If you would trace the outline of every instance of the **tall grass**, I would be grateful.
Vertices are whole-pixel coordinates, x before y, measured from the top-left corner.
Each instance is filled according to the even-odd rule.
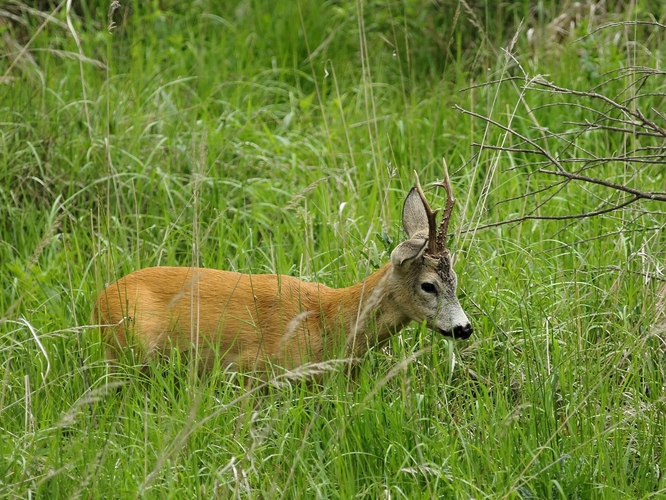
[[[559,130],[586,115],[581,107],[564,117],[549,95],[522,95],[518,87],[497,84],[463,90],[519,71],[499,50],[510,42],[517,19],[527,18],[513,52],[523,68],[566,87],[590,89],[610,70],[635,65],[664,68],[664,31],[622,26],[573,42],[600,22],[642,20],[647,3],[595,18],[586,13],[565,40],[549,35],[548,22],[560,14],[554,1],[536,14],[526,2],[500,17],[459,4],[446,19],[457,23],[450,36],[422,18],[412,3],[241,2],[235,5],[129,2],[114,13],[115,31],[107,31],[106,9],[84,2],[80,12],[60,10],[0,83],[0,493],[3,497],[292,498],[646,498],[664,495],[664,347],[655,307],[664,259],[663,208],[645,202],[606,216],[569,221],[540,220],[473,231],[478,226],[517,217],[537,208],[540,198],[528,195],[551,182],[519,166],[523,158],[479,149],[473,143],[501,144],[512,139],[451,107],[456,103],[525,132]],[[469,342],[453,343],[416,324],[363,358],[352,381],[343,366],[331,361],[321,384],[312,385],[297,373],[260,388],[246,376],[219,371],[193,377],[191,365],[175,356],[155,366],[149,377],[130,365],[110,374],[96,330],[88,325],[93,297],[110,281],[139,268],[154,265],[193,265],[251,272],[280,272],[342,288],[358,281],[386,261],[401,237],[400,206],[417,170],[423,182],[440,180],[442,158],[447,158],[457,199],[454,246],[463,304],[477,332]],[[607,193],[599,187],[569,184],[539,209],[543,216],[592,211]],[[21,22],[3,22],[2,75],[44,20],[17,8]],[[661,165],[636,171],[610,164],[600,170],[606,178],[661,192],[666,186]],[[625,145],[626,137],[610,132],[577,137],[577,146],[601,157]],[[655,109],[663,109],[663,83],[649,79],[643,92],[655,92]],[[645,146],[664,147],[652,138],[632,137]],[[441,35],[428,45],[428,28]],[[631,83],[627,78],[616,81],[619,91]],[[71,31],[81,39],[82,58]]]

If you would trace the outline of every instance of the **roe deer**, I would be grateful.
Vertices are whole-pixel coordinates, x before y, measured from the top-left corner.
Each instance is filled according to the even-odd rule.
[[[447,173],[444,183],[435,184],[446,188],[447,200],[441,224],[436,228],[436,211],[432,211],[419,184],[411,189],[404,202],[401,222],[409,238],[394,249],[389,262],[359,283],[347,288],[335,289],[283,275],[255,275],[210,269],[185,267],[153,267],[134,272],[109,285],[97,298],[93,312],[93,322],[100,325],[109,358],[116,359],[121,349],[137,348],[146,356],[194,347],[205,368],[217,358],[223,368],[235,370],[264,370],[274,364],[289,369],[310,362],[319,362],[340,353],[360,355],[371,346],[385,341],[412,321],[426,321],[428,327],[444,335],[467,339],[474,331],[456,296],[457,279],[446,243],[447,230],[454,202]]]

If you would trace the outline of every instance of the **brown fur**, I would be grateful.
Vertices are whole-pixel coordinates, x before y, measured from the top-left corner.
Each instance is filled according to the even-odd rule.
[[[359,284],[343,289],[332,289],[320,284],[305,282],[289,276],[269,275],[251,275],[211,269],[175,267],[153,267],[134,272],[109,285],[97,298],[93,312],[93,321],[101,325],[102,337],[110,359],[118,358],[118,351],[129,347],[138,348],[149,356],[174,349],[185,350],[193,346],[207,366],[219,355],[222,366],[243,370],[263,370],[267,362],[288,368],[296,367],[306,362],[319,362],[341,352],[361,354],[372,344],[383,341],[410,321],[391,298],[390,283],[393,270],[390,262]]]

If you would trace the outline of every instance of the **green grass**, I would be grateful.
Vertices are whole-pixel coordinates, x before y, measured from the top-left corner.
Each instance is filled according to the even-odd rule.
[[[544,26],[559,13],[556,1],[533,11],[527,3],[475,14],[436,11],[451,30],[429,25],[420,2],[363,4],[363,23],[356,18],[361,4],[246,1],[226,8],[207,3],[129,2],[114,14],[118,28],[108,34],[105,8],[86,3],[71,18],[86,57],[103,64],[77,61],[78,47],[65,24],[49,24],[0,85],[0,492],[2,498],[651,498],[666,493],[665,347],[657,302],[665,255],[663,203],[642,202],[599,217],[563,221],[535,220],[471,231],[476,227],[526,215],[566,215],[598,210],[611,193],[603,187],[574,183],[525,197],[555,180],[535,173],[533,155],[480,150],[472,144],[519,146],[515,138],[453,109],[453,104],[483,114],[534,139],[543,131],[564,132],[593,114],[589,108],[551,104],[576,103],[603,110],[599,103],[520,89],[509,82],[461,90],[522,72],[502,55],[518,20],[529,15],[513,52],[529,76],[544,74],[557,85],[586,91],[600,84],[608,72],[631,66],[664,68],[666,39],[659,29],[615,27],[574,43],[587,29],[587,12],[573,37],[557,42]],[[248,272],[280,272],[338,287],[351,285],[385,262],[403,235],[399,224],[402,202],[417,170],[423,183],[442,179],[441,158],[447,159],[456,195],[454,248],[462,303],[476,330],[469,342],[453,343],[414,323],[385,347],[365,354],[352,381],[343,364],[331,364],[321,384],[309,385],[297,373],[260,389],[245,376],[220,372],[194,377],[190,365],[175,357],[155,367],[150,378],[129,365],[113,375],[104,360],[98,332],[88,326],[93,297],[109,282],[143,266],[192,264]],[[555,136],[546,142],[550,151],[607,157],[634,146],[663,148],[663,139],[597,130],[575,136],[576,151]],[[606,162],[592,170],[595,176],[648,191],[666,191],[663,163],[638,168],[630,162]],[[0,23],[2,75],[42,22],[21,10],[25,23]],[[664,110],[663,75],[644,82],[640,106]],[[598,22],[648,19],[642,2],[632,11],[613,4]],[[614,99],[634,78],[623,74],[600,89]],[[527,43],[528,27],[536,27],[536,43]]]

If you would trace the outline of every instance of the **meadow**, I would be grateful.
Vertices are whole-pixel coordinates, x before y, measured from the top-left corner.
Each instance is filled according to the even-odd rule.
[[[0,11],[0,498],[358,498],[641,499],[666,497],[666,291],[665,282],[666,9],[651,2],[481,2],[253,0],[187,2],[122,0],[118,6],[103,2],[6,2]],[[99,333],[89,319],[94,298],[105,285],[134,270],[155,265],[192,265],[245,272],[286,274],[336,287],[352,286],[389,260],[390,251],[404,238],[399,216],[416,171],[425,187],[442,179],[445,159],[457,199],[451,229],[460,300],[476,331],[469,340],[454,342],[415,323],[358,361],[351,379],[345,358],[278,376],[266,383],[219,369],[202,376],[177,355],[158,363],[148,375],[128,362],[113,372],[105,361]],[[429,190],[433,205],[444,206],[443,193]],[[309,384],[308,369],[322,372],[321,382]]]

